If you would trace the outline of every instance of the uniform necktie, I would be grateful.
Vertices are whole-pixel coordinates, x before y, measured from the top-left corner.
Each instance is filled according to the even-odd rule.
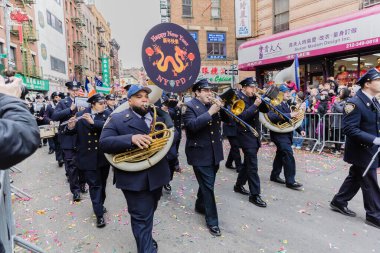
[[[374,104],[374,105],[378,112],[380,112],[380,104],[376,97],[375,96],[372,100]]]

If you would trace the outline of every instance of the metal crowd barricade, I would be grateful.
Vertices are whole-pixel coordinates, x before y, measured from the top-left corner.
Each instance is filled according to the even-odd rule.
[[[342,120],[343,114],[341,113],[328,113],[323,116],[322,125],[323,134],[322,135],[322,146],[319,151],[319,155],[323,150],[325,146],[326,148],[326,144],[330,143],[336,145],[336,143],[338,147],[344,144],[345,142],[345,135],[343,135],[342,126]]]
[[[15,222],[13,216],[12,208],[11,203],[11,190],[9,174],[9,170],[1,170],[0,173],[0,239],[5,249],[5,252],[8,253],[14,252],[14,246],[15,244],[22,248],[26,249],[34,253],[44,253],[44,251],[38,247],[23,239],[15,235]]]
[[[303,127],[306,133],[306,134],[305,138],[297,134],[294,137],[294,139],[302,139],[307,142],[307,146],[309,150],[310,148],[311,154],[316,149],[317,145],[321,144],[321,134],[319,134],[318,127],[319,127],[321,123],[321,119],[319,115],[318,114],[310,113],[305,113],[305,116],[301,126]]]

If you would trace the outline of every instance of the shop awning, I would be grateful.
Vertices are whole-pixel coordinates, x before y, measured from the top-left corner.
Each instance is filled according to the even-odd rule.
[[[319,23],[288,31],[272,35],[263,39],[252,40],[242,44],[239,48],[238,53],[239,70],[253,70],[258,66],[293,60],[296,54],[301,58],[313,57],[333,53],[380,45],[380,31],[379,27],[380,13],[380,4],[376,6],[355,12],[344,16]]]

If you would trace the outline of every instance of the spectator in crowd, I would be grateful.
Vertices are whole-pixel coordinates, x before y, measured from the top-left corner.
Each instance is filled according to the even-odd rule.
[[[294,137],[293,144],[296,149],[301,149],[304,139],[297,131],[294,131]],[[308,108],[308,100],[305,101],[305,96],[303,92],[301,91],[300,90],[297,94],[296,100],[298,103],[305,102],[305,108]],[[302,129],[304,129],[306,132],[306,126],[307,118],[305,117],[301,125]],[[296,106],[300,106],[299,104]]]
[[[287,82],[286,80],[286,85],[290,91],[298,92],[298,89],[296,83],[292,82],[294,81],[289,80]]]
[[[334,114],[332,117],[331,125],[333,137],[333,140],[337,142],[344,142],[344,137],[342,131],[342,115],[346,102],[349,97],[350,91],[346,88],[340,90],[340,92],[339,97],[336,98],[331,110]],[[342,144],[340,143],[335,143],[333,153],[336,155],[342,154],[340,152]],[[335,113],[339,113],[341,115],[336,115]]]

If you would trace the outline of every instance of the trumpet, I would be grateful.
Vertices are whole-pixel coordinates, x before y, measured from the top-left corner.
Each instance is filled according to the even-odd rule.
[[[236,115],[232,112],[226,108],[222,106],[219,107],[229,116],[244,127],[251,131],[254,136],[258,138],[259,136],[259,134],[255,128],[254,128]],[[213,92],[214,96],[215,97],[209,97],[209,100],[210,98],[212,104],[217,104],[219,105],[223,103],[225,103],[228,101],[225,101],[218,96],[217,93]],[[243,112],[245,106],[243,101],[242,100],[238,100],[240,101],[239,110],[235,110],[241,113]],[[232,103],[232,108],[235,104],[237,103]],[[241,106],[243,106],[243,109],[241,109]]]

